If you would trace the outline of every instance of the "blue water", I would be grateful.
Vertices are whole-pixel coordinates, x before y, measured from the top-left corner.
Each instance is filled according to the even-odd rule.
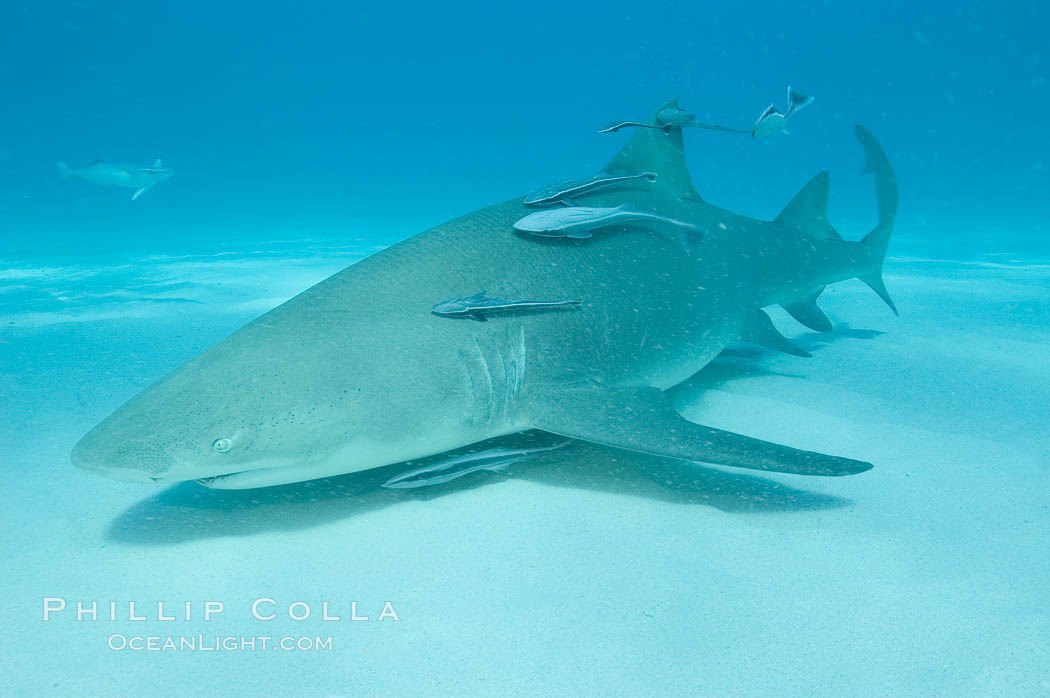
[[[807,178],[823,168],[834,172],[833,216],[867,212],[869,189],[858,178],[858,159],[849,128],[861,121],[882,138],[904,183],[901,233],[950,238],[982,232],[1041,237],[1050,213],[1050,140],[1044,119],[1050,87],[1044,38],[1050,12],[1044,3],[882,3],[863,8],[846,2],[716,4],[534,3],[503,11],[486,4],[366,6],[310,2],[295,6],[218,2],[170,6],[121,2],[23,4],[8,11],[0,51],[5,67],[0,182],[4,246],[72,250],[132,246],[153,250],[157,239],[278,238],[367,230],[404,235],[555,178],[592,174],[623,139],[593,133],[611,119],[641,117],[672,95],[703,119],[747,128],[768,103],[782,105],[787,84],[818,99],[788,138],[764,144],[716,133],[696,133],[689,143],[690,165],[699,190],[714,203],[759,217],[774,215]],[[139,206],[128,206],[122,191],[106,196],[83,186],[55,187],[54,159],[84,166],[95,159],[148,164],[159,156],[180,174]]]
[[[468,3],[150,3],[114,2],[11,3],[0,26],[0,468],[7,470],[4,625],[0,693],[7,695],[252,695],[268,689],[287,695],[487,695],[1050,694],[1048,560],[1047,357],[1050,341],[1050,56],[1050,4],[1035,2]],[[876,208],[852,125],[862,123],[878,136],[896,170],[902,200],[885,276],[903,314],[897,321],[857,282],[834,287],[821,300],[837,327],[829,337],[791,329],[812,360],[738,350],[709,367],[683,399],[714,426],[872,460],[871,475],[830,481],[709,471],[686,476],[657,463],[598,452],[394,499],[366,478],[227,495],[188,484],[160,490],[74,472],[67,457],[77,438],[133,394],[251,319],[356,260],[431,226],[559,179],[587,177],[602,167],[630,135],[595,133],[613,119],[644,119],[671,96],[701,120],[747,129],[769,103],[783,110],[787,85],[816,98],[776,139],[689,129],[685,152],[698,191],[715,206],[770,220],[817,171],[832,171],[831,222],[850,240],[872,229]],[[137,625],[40,621],[43,598],[151,603],[226,600],[225,621],[175,621],[178,634],[335,634],[332,652],[131,653],[107,648],[107,638]],[[373,617],[392,599],[402,621],[334,627],[282,620],[262,628],[243,609],[268,594],[288,601],[355,600]],[[96,159],[149,165],[159,158],[178,173],[132,203],[131,190],[58,179],[56,160],[83,168]],[[152,612],[147,633],[172,633]]]

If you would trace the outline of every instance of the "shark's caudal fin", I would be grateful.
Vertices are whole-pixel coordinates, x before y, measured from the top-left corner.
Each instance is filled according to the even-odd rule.
[[[678,198],[684,198],[696,201],[704,201],[695,189],[685,161],[682,128],[674,125],[666,131],[652,128],[639,128],[629,141],[604,169],[609,175],[616,176],[636,175],[643,172],[659,172],[659,179],[652,185],[654,190],[662,190]],[[659,107],[657,113],[665,109],[679,108],[678,99],[672,99]],[[662,126],[654,114],[649,123]]]
[[[894,172],[884,152],[875,137],[864,127],[857,125],[855,130],[857,137],[865,151],[866,161],[863,174],[875,174],[875,179],[878,208],[878,225],[862,239],[862,244],[875,263],[872,269],[858,277],[876,292],[895,314],[899,313],[885,286],[882,274],[882,268],[891,233],[895,222],[898,200],[898,190]]]
[[[73,175],[73,172],[69,166],[65,163],[61,161],[58,161],[57,166],[60,178],[61,183],[65,184]]]

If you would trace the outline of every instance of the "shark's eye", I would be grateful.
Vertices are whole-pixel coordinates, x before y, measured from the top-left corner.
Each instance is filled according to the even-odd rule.
[[[228,438],[220,438],[213,441],[212,447],[216,452],[223,453],[230,451],[232,447],[232,441]]]

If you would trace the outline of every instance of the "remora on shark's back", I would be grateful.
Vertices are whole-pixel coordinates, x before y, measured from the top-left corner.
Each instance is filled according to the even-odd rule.
[[[647,225],[669,226],[690,233],[694,238],[700,236],[701,230],[697,225],[677,220],[658,214],[637,210],[630,204],[622,204],[616,207],[571,207],[540,211],[529,214],[514,223],[513,229],[541,237],[558,237],[580,239],[590,238],[593,231],[614,226]]]
[[[490,297],[483,293],[479,293],[469,297],[448,300],[437,304],[432,308],[432,312],[437,315],[447,317],[466,317],[480,321],[486,321],[486,315],[497,313],[517,313],[572,308],[579,308],[583,302],[579,300],[540,300],[518,299],[511,300],[495,297]]]
[[[694,249],[684,250],[663,237],[632,226],[576,244],[557,244],[511,231],[529,211],[520,197],[484,208],[403,241],[349,267],[258,318],[137,395],[83,437],[71,455],[76,466],[120,479],[163,483],[194,479],[210,487],[235,489],[281,484],[353,472],[439,454],[490,438],[531,429],[668,458],[806,475],[848,475],[870,469],[866,462],[793,448],[689,422],[678,413],[664,391],[691,377],[741,335],[770,341],[769,326],[755,313],[772,304],[817,306],[812,300],[828,283],[862,277],[888,301],[880,272],[896,209],[896,185],[890,165],[871,134],[858,128],[879,200],[879,225],[860,242],[844,242],[826,222],[827,174],[817,175],[772,222],[750,219],[707,204],[694,188],[683,158],[682,128],[640,128],[604,169],[610,177],[657,171],[658,181],[630,191],[630,204],[709,231]],[[504,315],[483,323],[452,322],[431,312],[433,305],[462,289],[500,288],[510,280],[517,298],[586,299],[587,311]],[[626,196],[623,192],[593,192],[595,208],[615,208]]]
[[[597,176],[586,182],[578,182],[569,180],[556,183],[537,190],[524,198],[525,205],[539,207],[563,204],[570,206],[575,206],[574,198],[604,189],[640,181],[651,183],[656,181],[657,173],[647,172],[634,175],[617,177]]]
[[[78,177],[105,187],[118,186],[135,190],[131,200],[135,200],[158,183],[174,175],[174,170],[162,167],[162,160],[157,159],[152,167],[143,167],[134,165],[107,163],[100,160],[94,161],[89,167],[78,170],[71,169],[66,163],[58,161],[58,170],[63,184],[73,177]]]

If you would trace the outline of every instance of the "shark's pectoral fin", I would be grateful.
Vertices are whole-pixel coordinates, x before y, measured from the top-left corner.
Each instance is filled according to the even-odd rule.
[[[869,463],[796,449],[689,422],[678,413],[660,390],[653,388],[609,388],[594,384],[548,392],[528,406],[526,415],[530,426],[565,436],[613,447],[677,459],[706,462],[736,467],[806,475],[839,476],[863,472],[873,467]]]
[[[140,197],[144,193],[150,189],[153,185],[147,185],[136,190],[132,197],[133,201]]]
[[[821,291],[803,299],[790,303],[781,304],[784,309],[799,323],[818,332],[831,332],[833,328],[831,321],[816,303]]]
[[[812,355],[798,347],[778,331],[765,311],[757,308],[754,313],[745,320],[740,332],[740,339],[749,342],[797,356],[808,358]]]

